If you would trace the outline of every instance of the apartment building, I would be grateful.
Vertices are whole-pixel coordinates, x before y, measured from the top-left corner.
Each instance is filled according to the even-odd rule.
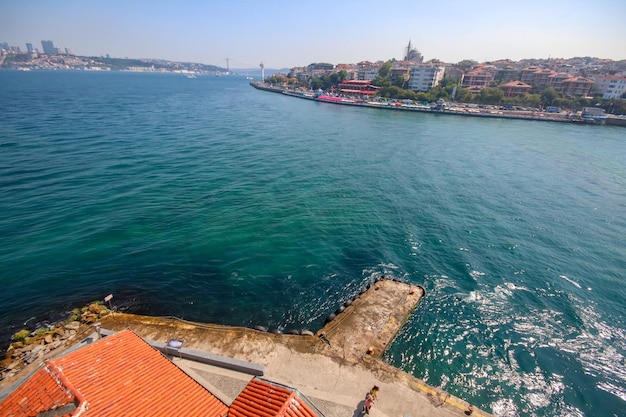
[[[590,79],[583,77],[572,77],[562,81],[562,87],[561,92],[566,96],[586,97],[590,95],[594,82]]]
[[[372,81],[378,77],[379,71],[382,65],[382,63],[361,62],[357,64],[357,80],[368,81]]]
[[[602,95],[602,98],[607,99],[619,99],[626,94],[626,77],[616,76],[599,76],[601,77],[596,77],[594,85],[594,92]]]
[[[424,64],[418,64],[411,67],[410,76],[408,83],[408,89],[415,91],[428,91],[439,84],[442,79],[443,79],[445,71],[445,65],[442,63],[428,63]]]
[[[521,98],[528,94],[532,88],[532,86],[528,84],[524,83],[520,81],[511,81],[500,86],[504,93],[504,97],[517,97]]]
[[[473,90],[479,90],[488,87],[494,79],[497,70],[492,67],[484,67],[481,66],[474,68],[465,74],[464,75],[462,81],[462,87]]]

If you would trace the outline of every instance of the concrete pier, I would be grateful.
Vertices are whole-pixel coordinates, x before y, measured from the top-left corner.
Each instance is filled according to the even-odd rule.
[[[359,417],[365,394],[374,384],[380,387],[379,400],[375,402],[371,412],[372,417],[433,417],[463,416],[468,403],[422,381],[380,360],[382,355],[424,295],[422,287],[391,280],[383,279],[372,284],[358,296],[342,305],[326,319],[324,327],[314,334],[277,334],[246,328],[191,322],[173,318],[164,318],[116,313],[101,318],[101,332],[102,336],[128,328],[165,353],[181,368],[228,405],[255,375],[262,375],[265,379],[297,389],[326,417]],[[163,346],[171,339],[184,340],[182,349],[169,353]],[[486,416],[490,415],[476,408],[471,416]],[[97,339],[98,333],[92,333],[83,343]],[[86,333],[90,333],[90,326],[84,325]]]
[[[349,363],[359,363],[366,355],[379,359],[387,347],[393,340],[410,314],[415,308],[424,294],[423,288],[399,282],[384,279],[375,283],[366,291],[359,296],[331,321],[330,321],[316,334],[320,337],[326,338],[333,353]]]
[[[383,278],[328,317],[323,328],[313,335],[275,334],[252,329],[191,322],[175,319],[140,316],[117,313],[102,320],[102,327],[116,331],[129,328],[144,338],[164,343],[173,338],[184,340],[184,348],[211,353],[264,366],[264,378],[299,389],[327,417],[357,416],[366,392],[375,384],[381,388],[378,400],[372,410],[371,417],[463,416],[468,403],[422,381],[383,362],[380,358],[424,295],[421,287]],[[239,387],[243,387],[252,375],[191,361],[172,354],[173,361],[213,392],[217,392],[226,403],[237,395]],[[476,408],[472,416],[486,416],[490,415]]]

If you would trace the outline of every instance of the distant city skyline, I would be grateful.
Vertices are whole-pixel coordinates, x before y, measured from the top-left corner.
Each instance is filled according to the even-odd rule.
[[[406,0],[392,0],[384,4],[348,1],[339,4],[326,0],[313,3],[278,1],[267,3],[247,1],[214,3],[186,0],[179,2],[147,1],[91,3],[72,0],[38,0],[23,2],[0,0],[0,41],[25,49],[27,42],[38,48],[42,40],[50,40],[77,55],[164,59],[174,61],[194,62],[225,67],[227,58],[231,68],[257,67],[262,60],[268,68],[288,68],[317,62],[340,63],[402,59],[409,40],[421,52],[425,60],[436,59],[452,63],[467,59],[479,61],[561,58],[588,56],[617,60],[626,59],[626,27],[622,20],[626,13],[626,3],[621,0],[599,0],[591,4],[579,0],[543,2],[532,0],[512,5],[490,0],[469,3],[454,0],[444,3],[421,4]]]

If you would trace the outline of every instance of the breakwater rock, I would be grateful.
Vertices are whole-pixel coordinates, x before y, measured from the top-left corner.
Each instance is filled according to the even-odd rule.
[[[12,341],[7,350],[5,358],[0,363],[0,380],[10,379],[18,374],[28,365],[37,364],[55,354],[56,350],[62,350],[87,333],[93,331],[91,324],[110,314],[110,310],[100,303],[92,303],[81,308],[72,310],[71,315],[67,320],[46,327],[33,330],[23,329],[13,334]]]

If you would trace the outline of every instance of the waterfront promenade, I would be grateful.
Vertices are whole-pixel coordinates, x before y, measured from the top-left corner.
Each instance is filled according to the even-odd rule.
[[[399,111],[409,111],[434,114],[489,118],[555,122],[600,125],[606,124],[626,127],[626,117],[610,115],[601,118],[593,117],[585,117],[580,111],[574,112],[551,113],[543,111],[529,110],[506,110],[489,106],[479,106],[454,103],[443,106],[417,104],[400,101],[376,101],[372,99],[364,100],[356,98],[322,94],[314,94],[310,92],[301,91],[272,86],[258,82],[250,82],[251,86],[257,89],[270,92],[283,94],[292,97],[334,104]]]
[[[315,333],[306,331],[295,334],[278,334],[246,328],[190,322],[174,318],[162,318],[119,313],[113,313],[102,318],[100,334],[105,335],[129,328],[150,343],[162,346],[172,339],[184,340],[183,348],[169,356],[176,364],[229,406],[254,375],[250,373],[188,359],[188,353],[203,353],[250,363],[255,372],[261,369],[263,378],[299,390],[326,417],[359,416],[365,394],[374,384],[380,387],[379,400],[375,402],[370,414],[374,417],[450,417],[463,415],[468,403],[420,380],[380,360],[385,348],[391,343],[407,318],[417,306],[424,293],[422,287],[382,278],[354,299],[337,308],[337,312],[327,318],[325,326]],[[489,416],[476,408],[472,416]],[[31,367],[23,371],[21,377],[36,370]],[[97,332],[82,341],[97,339]],[[6,388],[7,383],[16,381],[4,381],[0,388]],[[90,326],[84,325],[88,332]]]
[[[245,328],[187,322],[181,320],[119,314],[115,314],[102,320],[102,328],[118,331],[129,328],[144,338],[165,343],[171,338],[182,339],[186,348],[262,365],[265,369],[263,378],[298,389],[327,417],[358,416],[366,392],[375,384],[381,388],[378,401],[373,406],[371,415],[383,417],[463,416],[468,403],[420,380],[380,360],[386,346],[390,344],[424,294],[421,287],[390,280],[380,280],[360,295],[340,312],[321,329],[313,334],[277,334]],[[228,405],[252,376],[179,358],[173,355],[175,362],[203,383],[210,391],[215,391]],[[489,416],[476,408],[472,416]]]

